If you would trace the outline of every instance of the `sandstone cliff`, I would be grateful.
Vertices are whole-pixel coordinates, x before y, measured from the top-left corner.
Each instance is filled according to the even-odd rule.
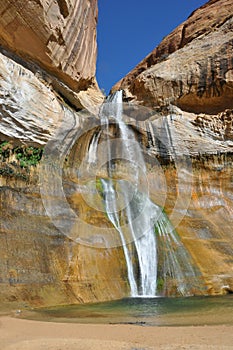
[[[0,79],[0,254],[0,299],[6,303],[15,303],[20,307],[96,301],[120,298],[128,295],[129,288],[123,250],[119,247],[106,248],[76,243],[71,230],[66,236],[53,217],[55,195],[50,191],[50,187],[58,187],[72,209],[86,225],[75,226],[76,231],[94,239],[96,231],[100,237],[102,228],[111,226],[103,212],[96,211],[87,201],[88,192],[94,190],[88,177],[83,177],[80,184],[77,174],[93,139],[100,129],[99,121],[95,113],[103,99],[95,80],[96,40],[96,1],[79,0],[35,1],[2,1],[0,24],[1,28]],[[154,51],[113,89],[124,88],[125,100],[146,106],[141,114],[126,104],[127,122],[144,148],[144,153],[148,168],[147,178],[153,201],[165,209],[202,275],[207,288],[205,293],[220,294],[233,289],[232,253],[233,247],[231,232],[232,210],[232,149],[233,145],[232,108],[232,1],[212,0],[193,13],[188,20],[167,37]],[[193,166],[187,169],[175,163],[184,153]],[[41,173],[42,153],[49,162],[47,172]],[[58,202],[57,213],[65,209]],[[46,192],[42,192],[50,177]],[[78,186],[85,192],[75,192]],[[63,212],[62,220],[68,221]],[[45,207],[47,201],[52,208]],[[51,149],[54,157],[49,158]]]
[[[72,104],[77,108],[88,107],[101,101],[101,94],[98,89],[95,79],[96,59],[96,35],[97,13],[97,1],[69,0],[46,1],[42,0],[25,2],[21,0],[11,1],[1,1],[0,24],[0,38],[1,52],[5,55],[13,59],[21,65],[31,70],[34,74],[39,75]],[[80,91],[87,91],[86,96]]]
[[[72,118],[72,122],[81,128],[86,118],[78,115],[77,110],[84,108],[88,111],[96,111],[103,98],[95,80],[97,2],[84,0],[80,1],[61,0],[55,1],[31,1],[25,2],[18,0],[13,2],[9,1],[1,1],[0,36],[1,49],[0,58],[0,202],[1,206],[0,221],[1,260],[0,265],[0,298],[3,303],[27,303],[37,305],[100,300],[122,296],[121,288],[113,287],[113,294],[109,291],[107,278],[102,267],[100,276],[107,281],[104,291],[95,276],[99,274],[95,267],[99,256],[100,265],[110,266],[109,261],[122,254],[114,251],[106,255],[81,246],[73,246],[72,241],[59,232],[48,217],[41,199],[38,167],[45,145],[56,133],[61,123]],[[81,265],[89,265],[88,273],[78,271],[77,254]],[[120,264],[119,270],[126,268]],[[74,279],[74,274],[79,276]],[[118,282],[116,276],[116,287]]]
[[[175,164],[177,157],[186,154],[192,163],[192,171],[187,171],[181,181],[181,192],[184,199],[189,187],[193,190],[187,213],[176,227],[185,245],[202,272],[210,293],[221,292],[225,285],[231,291],[233,286],[233,270],[232,259],[233,245],[231,225],[232,219],[232,187],[230,178],[232,174],[233,134],[233,81],[232,77],[233,67],[233,4],[231,0],[211,0],[192,13],[189,18],[164,39],[147,57],[113,87],[112,91],[124,89],[124,100],[148,107],[140,114],[132,112],[129,122],[140,133],[147,151],[147,160],[151,163],[151,157],[157,157],[161,164],[167,164],[164,171],[167,186],[164,190],[153,181],[152,199],[162,205],[165,191],[167,196],[164,206],[166,211],[173,214],[172,222],[175,223],[176,217],[185,208],[175,204],[179,191],[177,178],[179,171]],[[152,164],[152,178],[157,170]],[[170,164],[174,162],[174,173]]]
[[[134,99],[141,104],[152,107],[172,104],[177,106],[186,111],[197,113],[202,113],[214,114],[222,111],[228,108],[232,108],[233,84],[232,71],[233,73],[233,65],[232,61],[233,51],[232,45],[233,41],[233,34],[232,30],[233,20],[232,16],[233,10],[233,4],[231,0],[219,0],[215,1],[210,1],[192,13],[189,18],[164,39],[159,46],[140,63],[130,73],[114,86],[113,90],[118,89],[125,89],[128,99]]]

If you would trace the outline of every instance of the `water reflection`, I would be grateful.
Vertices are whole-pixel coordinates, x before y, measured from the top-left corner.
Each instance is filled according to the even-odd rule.
[[[233,295],[225,295],[227,296],[211,297],[161,298],[131,298],[109,302],[92,304],[78,305],[69,305],[50,308],[43,308],[27,312],[23,312],[22,317],[30,319],[47,321],[60,322],[85,323],[120,324],[138,324],[148,326],[165,326],[200,325],[233,324]]]

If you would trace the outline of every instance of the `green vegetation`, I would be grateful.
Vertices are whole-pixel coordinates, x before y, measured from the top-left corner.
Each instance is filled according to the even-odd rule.
[[[0,141],[0,176],[11,177],[19,178],[23,180],[27,180],[29,176],[28,175],[30,172],[30,167],[35,166],[39,163],[43,153],[43,148],[23,145],[18,146],[14,147],[11,141]]]
[[[100,178],[96,178],[96,189],[102,198],[103,198],[104,194],[103,186]]]
[[[26,168],[24,167],[36,166],[39,162],[42,156],[43,152],[43,151],[41,148],[29,147],[26,148],[18,147],[14,150],[16,157],[16,159],[19,160],[20,164],[21,167]]]

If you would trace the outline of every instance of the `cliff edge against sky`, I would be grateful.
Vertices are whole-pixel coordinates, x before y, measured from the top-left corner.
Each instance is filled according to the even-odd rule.
[[[165,37],[161,43],[141,62],[135,68],[113,87],[113,90],[121,89],[125,89],[127,97],[147,106],[154,107],[167,105],[171,104],[179,107],[183,110],[189,112],[215,114],[228,108],[232,108],[233,82],[233,60],[232,62],[233,50],[232,46],[233,40],[233,34],[232,29],[233,21],[232,17],[233,9],[233,4],[231,0],[212,0],[193,12],[186,21],[176,28],[172,33]]]

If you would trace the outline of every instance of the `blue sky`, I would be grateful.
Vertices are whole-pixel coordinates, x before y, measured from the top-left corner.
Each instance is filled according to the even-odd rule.
[[[173,0],[164,0],[160,1],[152,0],[98,0],[99,13],[97,39],[98,43],[97,78],[100,88],[103,88],[107,94],[112,86],[132,69],[161,42],[161,40],[187,18],[191,12],[207,2],[206,0],[181,0],[177,1]]]

